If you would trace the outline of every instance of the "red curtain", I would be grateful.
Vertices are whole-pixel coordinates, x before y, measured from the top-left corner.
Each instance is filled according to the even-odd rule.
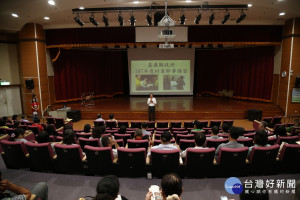
[[[128,93],[129,83],[128,76],[127,55],[126,51],[93,50],[73,49],[69,50],[61,49],[61,53],[57,61],[53,63],[54,68],[55,90],[56,100],[62,100],[80,98],[83,92],[93,92],[97,95],[110,95]]]
[[[229,49],[196,50],[195,75],[195,93],[200,94],[204,92],[209,92],[216,93],[224,89],[230,90],[234,90],[234,96],[254,98],[269,100],[271,100],[274,62],[274,50],[273,46],[267,46],[263,47],[253,47]]]

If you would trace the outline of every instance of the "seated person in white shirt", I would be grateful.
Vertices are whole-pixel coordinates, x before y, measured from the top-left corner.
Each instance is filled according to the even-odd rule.
[[[146,130],[148,126],[147,122],[143,122],[142,125],[142,130],[143,136],[148,135],[149,136],[150,135],[151,137],[151,133],[150,132]]]
[[[103,121],[104,123],[105,126],[105,120],[103,119],[101,114],[97,114],[97,118],[98,119],[94,120],[98,122]]]
[[[205,143],[206,139],[206,135],[202,133],[197,133],[194,135],[195,143],[195,147],[191,147],[189,148],[202,149],[208,149],[205,147],[203,147]],[[186,157],[186,150],[184,150],[183,152],[182,150],[181,157],[184,158]]]
[[[102,140],[102,146],[105,147],[113,147],[114,144],[115,146],[115,148],[112,148],[112,152],[113,152],[114,159],[118,158],[118,153],[117,148],[119,148],[119,146],[117,142],[110,137],[108,136],[103,136],[101,142]]]
[[[157,145],[158,146],[153,146],[149,151],[147,155],[148,156],[150,157],[151,155],[151,150],[154,149],[165,150],[169,150],[180,149],[178,145],[172,144],[171,145],[170,141],[172,138],[171,134],[169,133],[171,132],[165,131],[161,134],[161,144]]]
[[[262,130],[258,130],[258,132],[257,130],[254,136],[254,146],[253,146],[249,147],[248,153],[248,157],[249,157],[253,148],[254,147],[266,147],[271,146],[268,143],[268,136],[266,131]]]
[[[206,138],[209,139],[223,139],[223,137],[220,137],[218,136],[219,132],[219,128],[217,126],[213,126],[211,132],[211,137]]]

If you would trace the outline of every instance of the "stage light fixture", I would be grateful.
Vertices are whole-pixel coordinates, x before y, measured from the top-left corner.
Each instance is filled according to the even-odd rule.
[[[151,14],[147,14],[146,16],[146,20],[149,26],[153,25],[152,24],[152,19]]]
[[[118,21],[121,27],[122,26],[124,25],[124,20],[120,12],[118,16]]]
[[[133,26],[135,26],[135,22],[136,20],[133,14],[130,16],[129,22],[130,20],[130,25]]]
[[[215,13],[212,13],[209,17],[209,23],[210,25],[213,24],[213,21],[215,17],[214,18]]]
[[[185,24],[186,16],[185,17],[184,13],[182,13],[179,20],[181,25],[184,25]]]
[[[102,20],[107,28],[109,25],[108,18],[104,13]]]
[[[95,20],[93,13],[89,18],[90,21],[93,25],[98,26],[99,23]]]
[[[194,22],[195,24],[199,24],[199,23],[201,19],[201,13],[199,13],[196,17]]]
[[[246,15],[242,9],[240,17],[236,20],[236,23],[239,23],[245,19]]]
[[[77,15],[74,19],[76,23],[80,25],[82,27],[84,24],[79,17],[79,15]]]
[[[227,12],[226,13],[223,20],[220,22],[223,24],[225,24],[228,20],[230,18],[230,14],[231,13]]]

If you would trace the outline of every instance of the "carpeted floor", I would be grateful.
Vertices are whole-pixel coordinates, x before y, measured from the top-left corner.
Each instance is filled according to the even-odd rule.
[[[81,197],[90,196],[94,196],[97,184],[100,178],[95,176],[69,175],[61,174],[43,173],[21,170],[16,170],[6,169],[6,168],[1,157],[0,164],[0,169],[2,172],[4,178],[9,180],[14,183],[30,189],[37,183],[42,181],[47,183],[49,188],[49,200],[55,200],[59,199],[68,200],[77,200]],[[222,196],[226,196],[230,199],[239,200],[239,195],[230,195],[225,191],[224,186],[225,178],[215,178],[213,179],[183,179],[184,191],[182,197],[183,200],[220,200]],[[156,179],[148,180],[144,178],[132,179],[134,178],[120,178],[120,194],[121,194],[131,200],[141,200],[145,198],[145,195],[148,189],[152,185],[160,185],[160,179]],[[282,174],[281,175],[257,177],[244,177],[239,179],[243,182],[247,179],[255,182],[256,179],[275,179],[275,181],[281,179],[293,179],[300,180],[300,174],[292,174],[288,175]],[[294,195],[281,194],[274,195],[270,195],[270,200],[292,200]]]

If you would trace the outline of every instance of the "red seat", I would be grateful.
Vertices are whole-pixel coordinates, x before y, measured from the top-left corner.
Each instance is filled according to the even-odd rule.
[[[244,138],[242,139],[237,139],[237,142],[242,144],[247,147],[249,147],[253,146],[253,139],[251,138]]]
[[[168,128],[169,123],[166,121],[159,121],[161,122],[157,122],[157,128]]]
[[[270,127],[272,122],[272,119],[274,118],[270,117],[264,117],[263,116],[262,121],[265,121],[267,123],[267,127]]]
[[[210,148],[212,148],[212,147],[217,149],[217,148],[221,143],[225,143],[228,142],[228,139],[206,139],[206,146]]]
[[[145,148],[146,152],[149,146],[149,141],[147,140],[135,140],[129,139],[127,140],[128,148]]]
[[[193,134],[187,135],[177,134],[176,139],[176,143],[179,144],[179,141],[182,139],[186,139],[193,140],[194,139],[194,135]]]
[[[111,133],[109,134],[114,135],[116,132],[118,134],[119,133],[118,130],[105,130],[105,133]]]
[[[187,128],[185,129],[189,128],[193,128],[194,127],[194,123],[191,121],[184,121],[184,128]]]
[[[230,127],[233,126],[234,120],[223,120],[223,125],[224,123],[229,125]]]
[[[65,121],[64,118],[55,118],[55,126],[57,129],[63,127],[65,125]]]
[[[92,133],[76,133],[76,137],[79,138],[90,138],[92,135]]]
[[[47,117],[46,120],[47,124],[55,124],[55,119],[52,117]]]
[[[170,122],[170,128],[174,129],[175,128],[181,128],[182,122]]]
[[[154,142],[154,144],[152,145],[156,146],[160,144],[161,144],[161,140],[159,140],[155,139]],[[171,139],[170,142],[171,143],[175,143],[175,139]]]
[[[156,131],[162,131],[160,132],[169,131],[169,128],[156,128]]]
[[[107,127],[111,128],[109,129],[116,128],[117,124],[116,125],[116,121],[106,121],[106,127]]]
[[[131,128],[136,128],[141,129],[141,121],[131,121]]]
[[[212,128],[214,126],[220,127],[222,122],[221,120],[211,120],[210,123],[210,128]]]
[[[148,121],[147,124],[148,128],[155,128],[155,121]]]
[[[291,173],[299,173],[300,171],[300,145],[296,144],[285,144],[281,150],[280,152],[279,159],[281,163],[281,168],[280,166],[281,171]]]
[[[127,129],[129,126],[129,122],[127,121],[118,121],[118,127],[125,126]]]
[[[193,139],[180,139],[179,144],[181,150],[184,150],[190,147],[195,147],[195,140]]]
[[[5,140],[1,140],[0,143],[4,152],[4,154],[1,154],[7,168],[19,169],[20,168],[26,168],[29,166],[28,163],[28,159],[26,158],[26,154],[28,153],[24,143],[22,142],[9,141]]]
[[[94,123],[94,127],[106,126],[105,125],[105,121],[96,121],[95,119]]]
[[[82,137],[78,139],[79,141],[79,143],[82,149],[84,150],[84,146],[87,145],[95,147],[99,147],[101,146],[100,144],[100,140],[98,138],[92,139],[84,138]]]
[[[298,141],[298,136],[284,136],[286,137],[281,136],[283,137],[278,137],[277,140],[277,144],[279,144],[279,145],[283,142],[285,142],[289,144],[296,144],[296,141]]]
[[[114,135],[115,139],[123,139],[124,144],[126,147],[127,141],[127,140],[132,138],[130,134],[116,134]]]
[[[300,127],[294,127],[290,130],[292,131],[290,132],[292,136],[297,135],[300,133]]]

